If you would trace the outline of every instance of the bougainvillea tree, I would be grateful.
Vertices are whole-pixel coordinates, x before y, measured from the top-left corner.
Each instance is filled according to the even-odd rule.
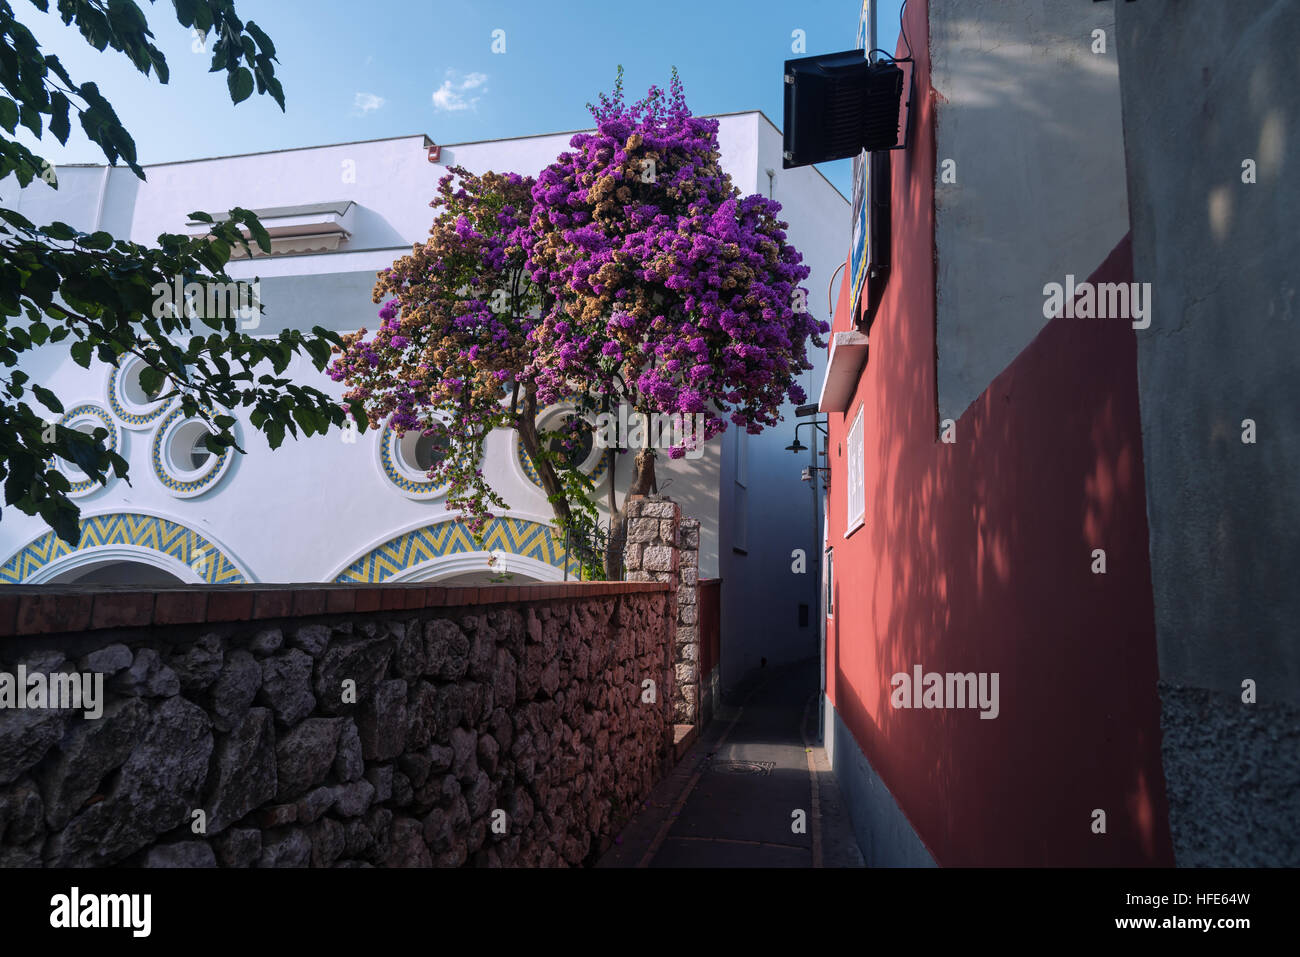
[[[379,276],[374,301],[382,302],[380,330],[368,340],[365,329],[347,338],[332,374],[352,386],[346,397],[363,402],[373,425],[388,417],[399,430],[419,428],[444,438],[449,452],[429,473],[452,483],[448,499],[477,531],[503,502],[477,466],[486,435],[494,428],[517,428],[562,528],[583,540],[595,522],[590,483],[574,453],[584,418],[603,411],[697,417],[704,427],[689,439],[695,445],[727,429],[728,422],[754,433],[778,421],[784,400],[804,401],[797,375],[810,367],[805,346],[828,328],[808,315],[800,283],[809,272],[786,240],[779,204],[760,196],[741,197],[720,165],[716,120],[692,117],[675,70],[668,94],[654,86],[639,103],[624,105],[621,72],[613,93],[591,108],[597,129],[574,136],[566,150],[533,181],[513,174],[476,176],[456,167],[440,183],[431,238]],[[642,446],[635,455],[631,495],[655,489],[654,449]],[[576,413],[551,433],[537,430],[537,410],[561,402],[572,403]],[[616,526],[622,519],[613,478],[617,449],[609,448],[609,511]],[[680,440],[666,450],[671,457],[691,453]],[[609,554],[605,571],[615,575],[618,562]]]
[[[571,148],[540,174],[534,188],[528,257],[531,280],[547,291],[550,306],[530,334],[533,361],[525,374],[535,378],[542,403],[570,395],[599,396],[604,407],[628,405],[637,412],[702,416],[705,439],[726,430],[727,421],[754,434],[778,421],[784,400],[805,401],[797,376],[811,367],[805,345],[829,328],[806,312],[806,292],[797,286],[810,272],[786,239],[779,204],[758,194],[742,197],[720,165],[716,120],[691,116],[675,69],[668,94],[656,87],[631,107],[623,103],[621,70],[613,95],[591,109],[597,129],[572,137]],[[654,487],[654,450],[644,447],[635,456],[634,494]],[[667,450],[673,458],[687,452],[680,442]]]

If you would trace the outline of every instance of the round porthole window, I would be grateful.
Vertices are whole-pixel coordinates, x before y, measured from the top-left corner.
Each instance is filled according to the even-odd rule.
[[[206,424],[199,420],[188,420],[174,431],[168,449],[168,453],[171,464],[177,471],[185,473],[202,472],[213,457],[213,452],[204,444],[204,439],[210,432]]]
[[[108,449],[121,454],[121,433],[106,410],[95,404],[82,404],[68,410],[60,419],[60,424],[91,436],[97,428],[106,429],[108,433],[105,444]],[[99,482],[91,478],[74,462],[57,456],[53,464],[68,478],[70,485],[69,495],[73,497],[85,496],[103,487]],[[110,469],[108,473],[110,484],[115,474]]]
[[[597,446],[595,442],[595,428],[590,422],[584,421],[576,434],[567,440],[561,435],[553,435],[545,439],[548,449],[563,462],[574,460],[580,463],[579,468],[597,482],[603,477],[607,467],[606,450]],[[537,419],[539,433],[561,431],[566,422],[572,419],[575,413],[571,406],[559,405],[544,410]],[[533,462],[524,447],[522,438],[516,438],[517,459],[527,478],[538,488],[542,487],[541,479]]]
[[[159,400],[158,395],[169,392],[170,388],[165,381],[161,386],[152,390],[146,390],[140,380],[140,374],[147,366],[138,356],[126,355],[121,357],[110,373],[108,384],[108,402],[115,416],[129,428],[139,429],[147,427],[165,415],[171,407],[176,396],[170,394]]]
[[[429,434],[410,430],[401,439],[399,445],[399,453],[403,463],[409,470],[427,475],[430,470],[444,459],[449,444],[445,435]]]
[[[417,500],[426,500],[446,493],[448,483],[429,479],[429,471],[446,457],[449,444],[445,433],[433,432],[427,435],[423,429],[411,429],[399,436],[390,425],[386,425],[379,438],[379,468],[388,481],[407,496]]]
[[[217,485],[230,465],[232,454],[228,447],[219,454],[208,448],[203,439],[213,430],[202,419],[184,416],[182,409],[178,408],[166,417],[155,434],[152,446],[152,463],[155,474],[161,483],[176,497],[187,498],[202,494]]]

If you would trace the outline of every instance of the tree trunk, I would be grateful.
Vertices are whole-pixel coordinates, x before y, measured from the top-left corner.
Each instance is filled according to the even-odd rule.
[[[625,539],[622,533],[622,523],[618,521],[620,512],[617,506],[616,494],[617,474],[616,469],[618,454],[614,448],[608,448],[605,453],[609,480],[607,504],[610,517],[607,539],[605,545],[604,568],[607,581],[623,581],[624,573],[622,555]],[[608,400],[604,406],[608,410]]]
[[[651,449],[643,448],[636,453],[634,461],[634,477],[621,509],[613,510],[613,494],[611,490],[611,516],[610,531],[606,549],[605,562],[606,577],[610,580],[621,580],[623,575],[622,552],[626,539],[627,503],[635,498],[644,498],[650,491],[658,491],[654,464],[655,456]],[[614,479],[611,474],[611,488]]]
[[[560,520],[566,528],[571,526],[572,513],[567,500],[562,493],[562,486],[550,461],[541,455],[540,443],[536,425],[537,404],[535,390],[530,385],[525,394],[523,411],[517,418],[516,423],[525,451],[533,463],[556,518]],[[583,555],[585,543],[576,543],[577,548],[571,541],[571,549]],[[570,557],[566,553],[565,559],[566,565]]]

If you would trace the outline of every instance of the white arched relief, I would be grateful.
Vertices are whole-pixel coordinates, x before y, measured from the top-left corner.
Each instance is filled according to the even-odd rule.
[[[564,570],[554,565],[525,556],[503,551],[497,552],[495,564],[488,564],[494,553],[487,551],[473,551],[438,557],[403,570],[388,580],[395,582],[433,582],[470,573],[480,573],[486,575],[502,575],[511,574],[542,582],[560,582],[564,580]]]
[[[33,573],[26,581],[33,584],[49,583],[73,571],[88,571],[98,567],[124,561],[154,567],[174,576],[184,583],[203,584],[204,580],[188,565],[156,550],[133,545],[119,544],[71,552],[49,562]]]

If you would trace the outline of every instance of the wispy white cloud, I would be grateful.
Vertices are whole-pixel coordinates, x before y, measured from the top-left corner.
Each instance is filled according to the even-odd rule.
[[[488,78],[486,74],[474,72],[462,75],[450,68],[442,85],[432,93],[434,109],[451,112],[475,109],[482,95],[488,91],[485,85]]]
[[[354,108],[362,114],[380,109],[386,102],[384,98],[374,94],[361,92],[356,92],[354,98]]]

